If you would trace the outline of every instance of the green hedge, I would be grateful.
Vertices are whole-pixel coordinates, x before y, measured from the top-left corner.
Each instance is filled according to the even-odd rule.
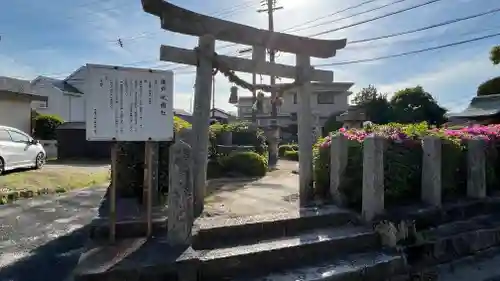
[[[298,144],[283,144],[285,145],[280,145],[278,149],[278,153],[279,157],[283,157],[285,156],[285,152],[290,151],[298,151]]]
[[[45,140],[56,140],[56,128],[65,121],[57,115],[45,114],[34,114],[34,137],[38,139]]]
[[[220,161],[221,166],[223,171],[227,173],[235,172],[242,175],[249,176],[261,177],[266,175],[268,168],[268,163],[267,158],[257,153],[253,152],[236,152],[224,157]]]
[[[299,159],[299,152],[294,150],[290,151],[285,151],[284,155],[284,159],[294,161],[298,161]]]
[[[264,132],[260,129],[252,127],[250,123],[242,122],[235,122],[237,123],[224,124],[216,123],[210,126],[209,135],[210,133],[210,143],[209,154],[210,158],[218,157],[217,156],[216,146],[223,144],[221,139],[223,134],[227,132],[231,132],[232,136],[232,145],[250,146],[254,146],[257,153],[263,155],[267,154],[266,138],[265,137]]]
[[[142,200],[142,192],[144,177],[144,142],[120,142],[118,145],[117,168],[117,186],[120,196],[125,197],[136,197]],[[159,165],[158,169],[159,185],[160,192],[164,193],[168,193],[168,168],[169,150],[170,142],[159,142]],[[183,130],[191,129],[191,124],[176,116],[174,118],[174,130],[176,134]]]
[[[209,160],[207,168],[207,178],[215,178],[224,176],[227,172],[236,172],[251,176],[256,176],[265,175],[267,168],[267,159],[262,155],[266,155],[267,148],[265,144],[265,139],[262,131],[257,129],[250,128],[247,123],[236,123],[227,125],[215,124],[210,126],[209,137],[210,142],[209,147]],[[144,172],[144,142],[123,142],[118,145],[118,157],[117,162],[118,178],[117,183],[119,190],[120,196],[142,198],[142,192]],[[216,154],[215,147],[218,143],[217,139],[224,131],[229,131],[233,133],[233,143],[240,145],[245,145],[254,146],[255,150],[258,154],[252,152],[232,153],[226,157]],[[169,142],[159,142],[159,164],[158,171],[160,191],[165,194],[168,192]],[[191,129],[191,124],[180,118],[174,116],[174,129],[177,134],[186,129]],[[242,160],[249,163],[233,163],[232,158]],[[256,160],[263,162],[263,164],[256,164]],[[260,156],[257,159],[254,154]]]
[[[429,129],[426,123],[410,125],[392,124],[385,126],[375,126],[372,133],[361,130],[342,130],[341,133],[348,137],[348,160],[346,170],[342,176],[339,189],[346,199],[347,203],[350,207],[359,209],[361,205],[362,179],[363,168],[362,164],[363,158],[363,140],[366,135],[373,133],[386,137],[387,141],[384,163],[384,169],[385,201],[387,206],[400,205],[416,202],[420,200],[422,159],[421,138],[431,134],[440,137],[443,141],[442,156],[442,172],[443,200],[452,200],[458,197],[464,197],[466,193],[466,152],[465,139],[473,137],[484,137],[487,131],[492,132],[492,129],[472,129],[466,128],[458,130],[440,129]],[[321,196],[328,197],[329,183],[330,141],[328,137],[318,140],[314,150],[314,169],[316,184],[316,193]],[[486,136],[490,139],[487,149],[486,173],[488,191],[491,192],[499,187],[497,177],[499,171],[498,164],[497,150],[496,146],[498,142],[495,136],[500,135],[495,132]]]

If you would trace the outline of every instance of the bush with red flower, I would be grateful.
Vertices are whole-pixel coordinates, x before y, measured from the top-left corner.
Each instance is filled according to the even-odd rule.
[[[498,186],[497,177],[500,173],[500,169],[497,163],[497,146],[500,142],[500,125],[478,126],[451,129],[443,128],[431,128],[425,123],[406,125],[393,123],[385,125],[371,125],[362,129],[341,129],[334,134],[343,134],[348,140],[348,161],[346,169],[342,177],[340,189],[343,194],[347,204],[358,209],[361,203],[363,144],[364,139],[372,134],[384,137],[387,141],[384,163],[386,205],[398,205],[412,203],[420,198],[422,158],[421,139],[426,136],[436,136],[442,139],[443,143],[442,154],[442,172],[443,194],[445,200],[465,196],[466,188],[466,149],[465,140],[473,138],[479,138],[487,140],[487,185],[490,192]],[[318,139],[314,149],[314,167],[317,195],[328,197],[329,187],[330,137]]]

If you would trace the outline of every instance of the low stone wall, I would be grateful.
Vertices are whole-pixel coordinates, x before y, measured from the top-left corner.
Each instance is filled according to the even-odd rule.
[[[57,146],[58,146],[57,140],[39,140],[40,144],[42,144],[46,152],[47,159],[54,159],[58,157],[58,150]]]
[[[362,199],[361,214],[366,221],[371,221],[385,213],[385,199],[384,157],[388,140],[379,136],[369,136],[363,141],[362,180]],[[441,207],[443,200],[442,162],[447,159],[442,154],[443,143],[439,137],[429,136],[422,139],[421,193],[420,201],[431,206]],[[482,139],[469,139],[466,143],[467,148],[466,155],[466,171],[467,198],[480,199],[487,197],[486,166],[486,141]],[[339,188],[348,162],[348,142],[345,136],[340,134],[332,137],[330,148],[330,194],[336,203],[342,205],[343,201],[341,190]]]

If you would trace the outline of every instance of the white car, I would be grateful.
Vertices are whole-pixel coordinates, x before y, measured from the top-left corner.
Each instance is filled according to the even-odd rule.
[[[20,168],[40,168],[45,164],[46,156],[45,150],[42,145],[27,134],[15,128],[4,126],[0,126],[0,175],[5,171]]]

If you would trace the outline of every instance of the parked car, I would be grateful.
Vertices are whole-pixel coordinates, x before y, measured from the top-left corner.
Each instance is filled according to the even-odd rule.
[[[5,171],[20,168],[40,168],[45,164],[46,154],[42,144],[25,133],[15,128],[4,126],[0,126],[0,175]]]

